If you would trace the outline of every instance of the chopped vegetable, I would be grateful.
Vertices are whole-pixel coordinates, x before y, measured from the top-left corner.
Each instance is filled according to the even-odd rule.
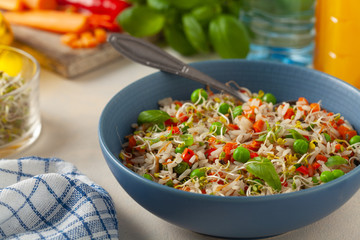
[[[283,103],[275,107],[272,101],[267,102],[263,90],[255,94],[245,90],[250,100],[244,104],[224,93],[207,92],[203,89],[197,89],[190,95],[191,101],[180,101],[165,99],[159,102],[161,106],[159,110],[151,110],[140,113],[136,131],[128,137],[129,141],[120,156],[131,156],[124,160],[129,168],[141,175],[150,174],[155,182],[178,189],[197,193],[224,196],[245,196],[268,195],[298,191],[326,183],[342,176],[355,167],[360,156],[360,137],[348,122],[338,114],[331,113],[319,107],[318,111],[310,110],[310,103],[304,98],[300,98],[295,104]]]
[[[16,11],[23,10],[24,6],[22,0],[1,0],[0,3],[0,9],[12,11]]]
[[[140,113],[138,117],[138,122],[139,124],[148,123],[160,123],[165,121],[171,118],[169,114],[163,111],[159,110],[148,110]]]
[[[60,11],[46,10],[32,10],[28,11],[18,12],[13,12],[9,11],[4,13],[5,18],[11,23],[21,25],[32,27],[48,31],[51,31],[61,33],[70,33],[68,32],[78,33],[87,30],[88,26],[88,18],[86,15],[78,13]]]
[[[30,9],[41,10],[56,10],[57,6],[57,0],[21,0],[24,5],[28,8]]]
[[[233,0],[229,1],[217,0],[206,1],[196,0],[183,0],[179,1],[159,0],[149,0],[145,1],[131,1],[133,5],[121,12],[118,18],[118,22],[124,31],[134,36],[141,37],[147,37],[159,34],[164,35],[166,43],[175,50],[184,55],[190,55],[215,50],[222,58],[245,58],[249,52],[250,40],[246,29],[239,19],[241,0]]]
[[[196,89],[191,95],[191,100],[194,104],[195,103],[201,104],[205,99],[205,102],[208,98],[208,95],[204,89]]]

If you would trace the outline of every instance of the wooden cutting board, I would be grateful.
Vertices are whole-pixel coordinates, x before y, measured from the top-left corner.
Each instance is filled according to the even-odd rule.
[[[102,44],[95,48],[89,49],[73,49],[60,43],[60,39],[61,35],[44,31],[21,26],[11,25],[15,39],[15,46],[26,51],[35,57],[43,67],[57,73],[62,76],[68,78],[72,78],[89,72],[116,59],[122,59],[123,57],[119,53],[115,51],[109,43]]]

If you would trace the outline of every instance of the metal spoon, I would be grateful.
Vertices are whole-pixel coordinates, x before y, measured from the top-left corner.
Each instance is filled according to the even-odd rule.
[[[247,102],[250,98],[241,92],[226,85],[205,74],[181,61],[160,48],[142,39],[123,34],[111,34],[108,38],[108,42],[119,52],[124,56],[138,63],[180,76],[196,81],[227,93],[235,97],[243,102]]]

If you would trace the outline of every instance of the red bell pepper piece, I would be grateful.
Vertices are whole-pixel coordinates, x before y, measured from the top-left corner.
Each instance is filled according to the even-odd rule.
[[[79,9],[86,10],[92,13],[96,14],[100,14],[109,15],[110,17],[113,22],[120,12],[130,6],[130,4],[123,0],[57,0],[58,5],[68,5],[73,6]]]
[[[191,149],[187,148],[186,147],[183,153],[182,152],[181,158],[190,165],[192,164],[189,161],[194,154],[194,153]]]
[[[295,170],[305,175],[308,175],[309,174],[309,170],[304,166],[301,166],[299,167]]]

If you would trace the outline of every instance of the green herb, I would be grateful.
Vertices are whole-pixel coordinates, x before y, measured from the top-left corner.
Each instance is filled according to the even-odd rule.
[[[211,43],[218,54],[223,58],[244,58],[248,55],[249,49],[250,39],[246,30],[243,24],[237,19],[230,15],[220,15],[211,21],[209,27],[209,34]]]
[[[337,156],[333,156],[329,157],[325,164],[326,166],[331,167],[339,165],[346,164],[348,163],[348,161],[340,156],[336,155]]]
[[[281,182],[279,177],[273,165],[268,158],[257,157],[251,160],[250,160],[246,166],[246,170],[257,177],[263,180],[270,186],[274,189],[278,191],[282,190],[281,189]]]
[[[156,10],[150,7],[146,6],[138,5],[126,9],[119,15],[118,19],[119,25],[129,33],[134,36],[138,37],[142,37],[151,36],[159,33],[163,29],[165,21],[165,16]]]
[[[169,114],[163,111],[159,110],[148,110],[140,113],[138,117],[138,122],[139,124],[148,123],[161,123],[171,118]]]
[[[130,0],[134,4],[120,13],[117,19],[117,21],[124,31],[136,37],[147,37],[154,36],[159,34],[165,36],[165,42],[172,48],[183,55],[192,55],[201,52],[208,52],[214,50],[223,58],[245,58],[249,52],[250,41],[247,30],[239,20],[239,13],[242,0],[181,0]]]
[[[301,139],[307,141],[307,139],[297,131],[293,129],[288,129],[288,130],[291,134],[294,139]]]

